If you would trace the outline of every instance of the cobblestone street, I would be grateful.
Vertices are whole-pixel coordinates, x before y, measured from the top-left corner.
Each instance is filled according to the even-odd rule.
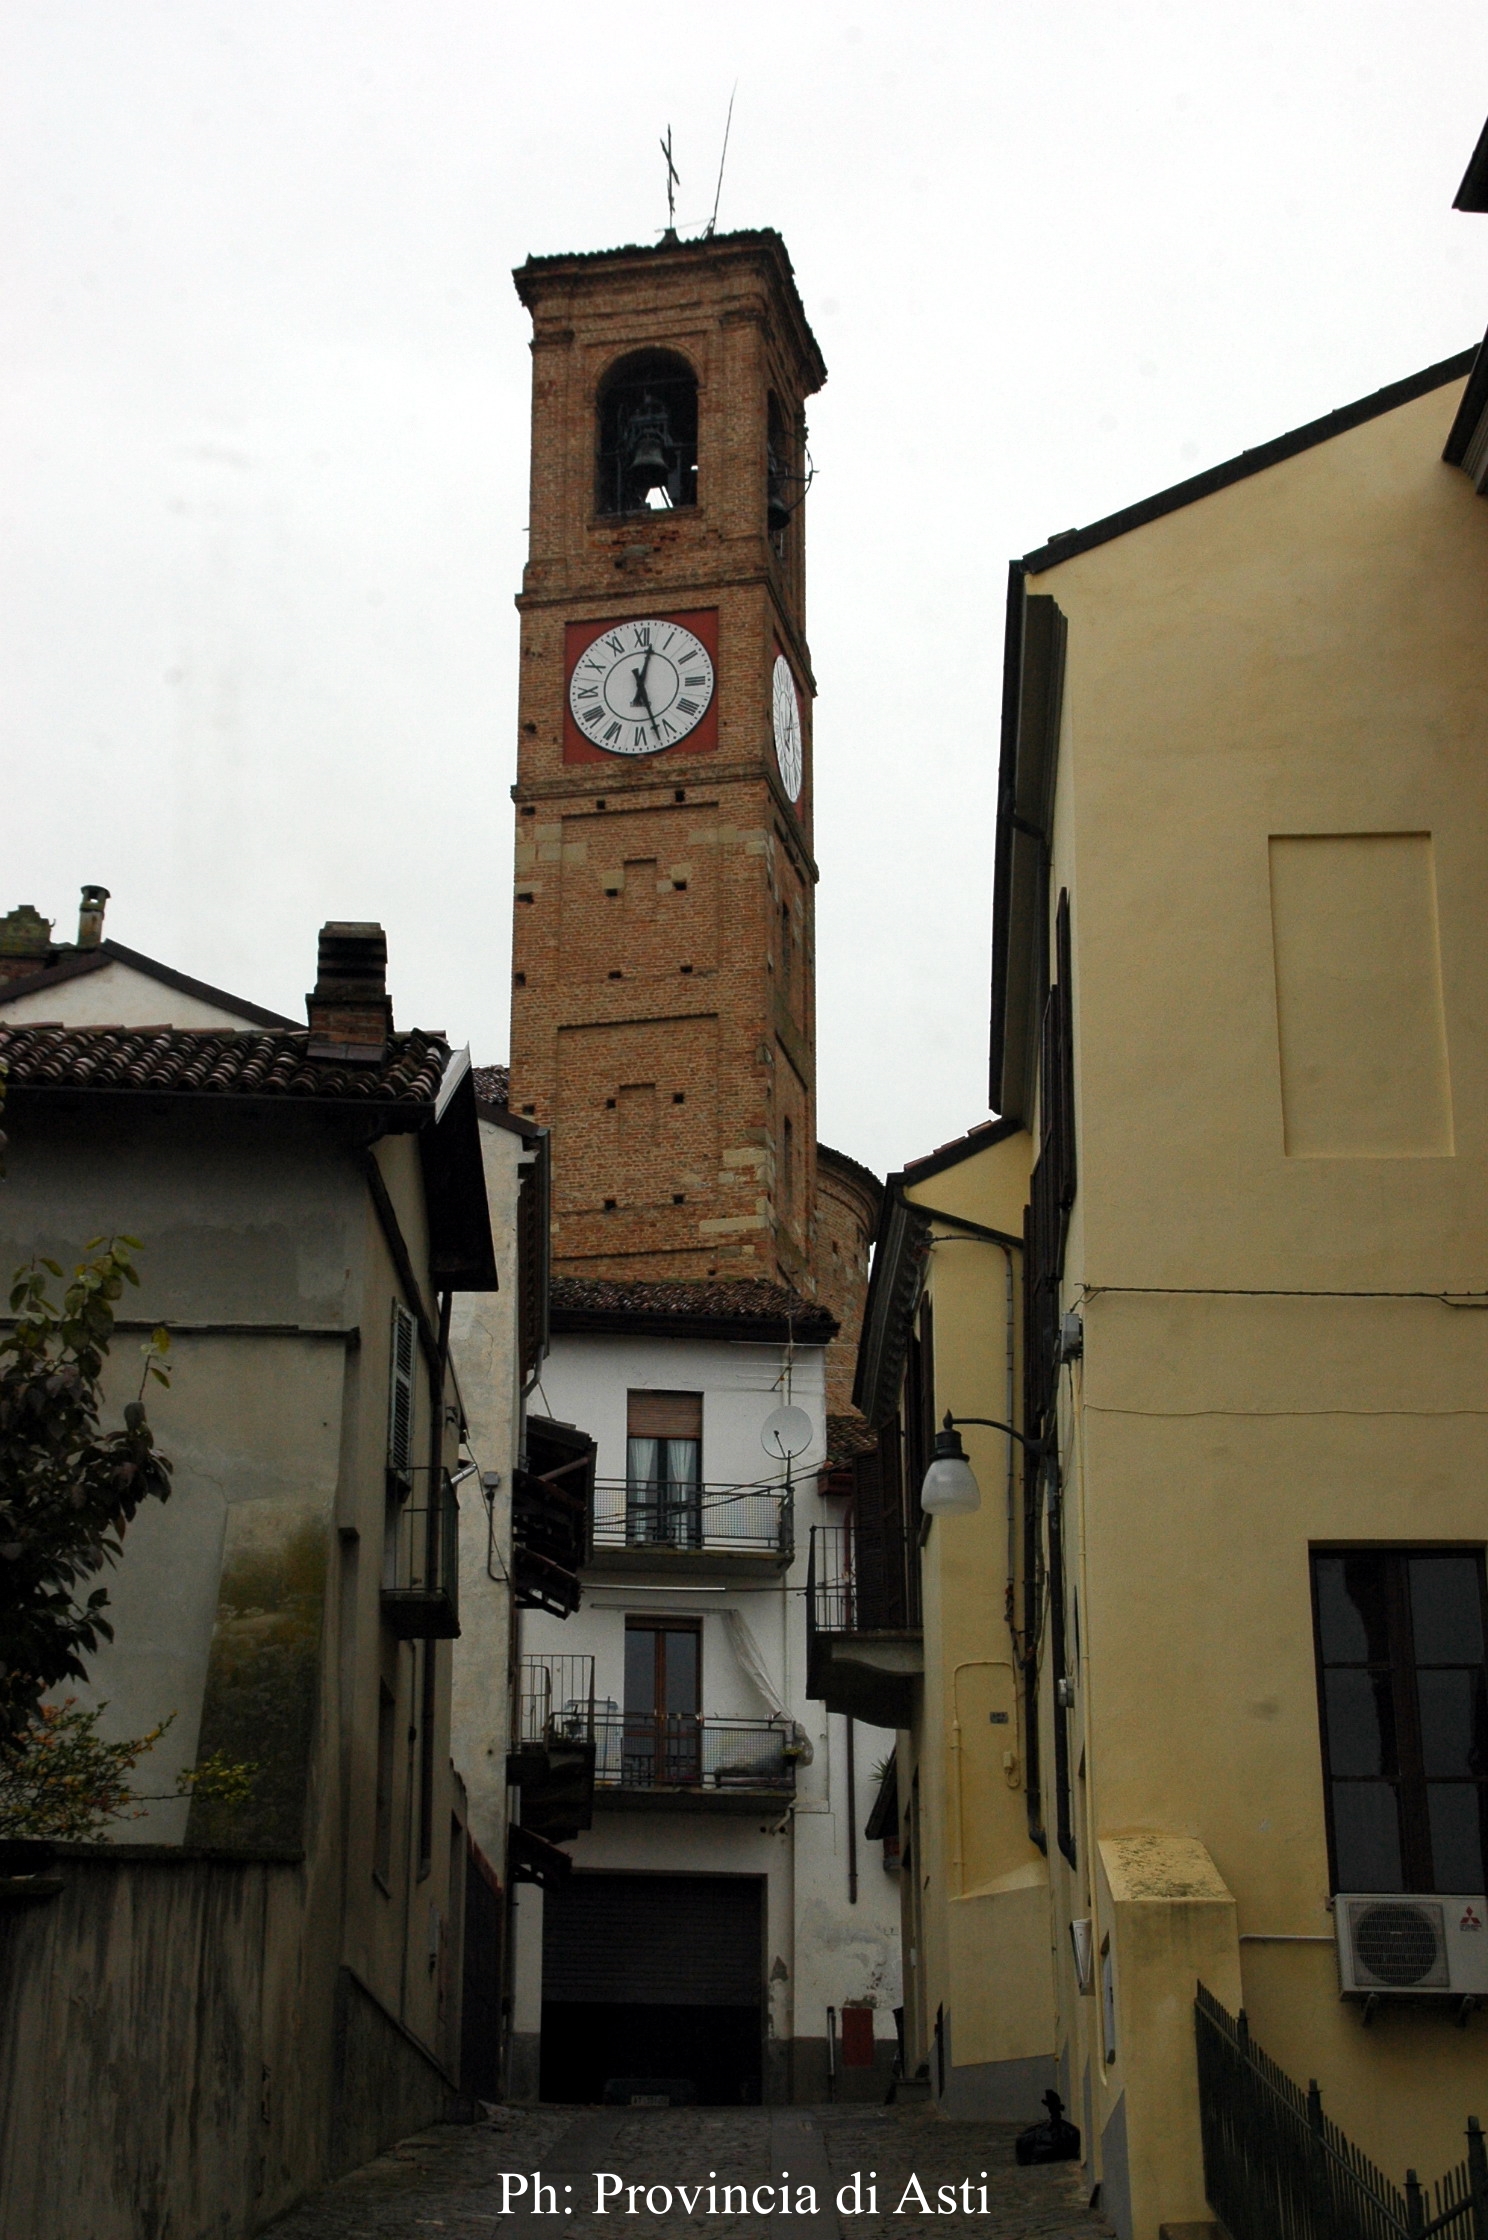
[[[941,2122],[925,2109],[846,2106],[810,2109],[578,2110],[567,2108],[500,2108],[486,2124],[436,2127],[410,2139],[319,2194],[270,2228],[274,2240],[424,2240],[441,2231],[467,2239],[547,2240],[562,2228],[550,2214],[535,2216],[513,2186],[513,2212],[503,2216],[503,2172],[553,2183],[557,2205],[591,2232],[628,2240],[752,2240],[768,2224],[785,2240],[1109,2240],[1110,2225],[1086,2207],[1080,2165],[1019,2169],[1012,2158],[1013,2125]],[[659,2189],[779,2184],[788,2170],[794,2203],[798,2185],[814,2186],[819,2215],[706,2214],[707,2193],[689,2210]],[[637,2192],[633,2214],[623,2192],[596,2218],[596,2171],[653,2193]],[[926,2214],[914,2197],[899,2207],[913,2174],[933,2212],[940,2186],[956,2188],[956,2210]],[[834,2203],[855,2172],[862,2173],[864,2213],[839,2215]],[[876,2185],[876,2214],[869,2209],[868,2186]]]

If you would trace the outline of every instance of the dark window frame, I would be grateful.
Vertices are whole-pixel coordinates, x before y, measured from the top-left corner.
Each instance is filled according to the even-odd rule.
[[[1488,1552],[1482,1542],[1329,1542],[1313,1543],[1309,1549],[1309,1582],[1313,1629],[1314,1661],[1330,1892],[1362,1887],[1357,1879],[1344,1880],[1335,1810],[1335,1785],[1387,1783],[1395,1789],[1400,1870],[1399,1891],[1425,1894],[1478,1895],[1488,1880],[1488,1768],[1474,1775],[1450,1775],[1428,1769],[1421,1722],[1419,1676],[1424,1670],[1488,1670],[1488,1662],[1473,1667],[1469,1660],[1422,1660],[1417,1656],[1408,1566],[1412,1559],[1451,1557],[1470,1559],[1476,1566],[1481,1637],[1488,1661]],[[1381,1565],[1388,1654],[1383,1658],[1325,1660],[1319,1585],[1319,1564],[1337,1558],[1373,1559]],[[1328,1672],[1366,1671],[1387,1682],[1395,1770],[1392,1774],[1369,1775],[1334,1771],[1327,1682]],[[1432,1852],[1429,1795],[1430,1786],[1467,1786],[1471,1781],[1478,1788],[1481,1865],[1474,1891],[1459,1890],[1459,1878],[1437,1877]]]
[[[633,1766],[646,1787],[697,1787],[702,1776],[703,1688],[703,1618],[681,1614],[626,1613],[623,1748],[626,1767]],[[691,1708],[674,1708],[667,1701],[671,1685],[665,1644],[669,1636],[688,1636],[694,1643],[692,1663],[693,1701]],[[652,1637],[652,1668],[649,1706],[632,1701],[630,1644],[632,1637],[645,1633]]]

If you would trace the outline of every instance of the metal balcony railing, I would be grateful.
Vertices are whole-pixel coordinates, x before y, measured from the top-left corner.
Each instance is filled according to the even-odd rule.
[[[648,1547],[725,1553],[768,1553],[789,1556],[793,1546],[792,1500],[788,1489],[777,1481],[756,1485],[708,1483],[686,1488],[667,1481],[619,1478],[595,1480],[593,1538],[595,1548]]]
[[[793,1795],[800,1747],[794,1726],[779,1720],[734,1720],[681,1714],[659,1715],[601,1713],[595,1719],[597,1789],[617,1791],[769,1792],[786,1796]]]
[[[811,1534],[807,1587],[808,1630],[817,1633],[916,1632],[920,1625],[918,1549],[906,1524],[878,1520],[874,1525],[814,1527]]]
[[[432,1501],[409,1501],[389,1506],[385,1537],[381,1608],[391,1630],[402,1639],[437,1639],[458,1637],[458,1496],[446,1479]]]
[[[520,1669],[518,1734],[521,1744],[594,1741],[596,1704],[593,1654],[555,1653],[550,1655],[523,1658]],[[614,1709],[612,1704],[602,1703],[600,1709]]]

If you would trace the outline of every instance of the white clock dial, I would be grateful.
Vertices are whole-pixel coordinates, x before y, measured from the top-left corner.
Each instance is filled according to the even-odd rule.
[[[569,704],[575,721],[585,737],[605,751],[622,756],[649,755],[681,741],[696,728],[711,704],[716,683],[712,660],[696,636],[680,624],[652,619],[622,622],[596,635],[576,661],[569,684]]]
[[[803,779],[803,749],[798,696],[792,670],[784,656],[777,656],[773,672],[773,720],[775,748],[781,777],[787,796],[793,804],[799,797]]]

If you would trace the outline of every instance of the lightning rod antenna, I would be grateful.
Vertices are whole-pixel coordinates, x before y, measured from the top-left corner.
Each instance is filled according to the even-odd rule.
[[[732,115],[737,88],[737,79],[731,91],[727,114],[713,211],[706,229],[705,238],[711,237],[714,232],[717,218],[728,145]]]

